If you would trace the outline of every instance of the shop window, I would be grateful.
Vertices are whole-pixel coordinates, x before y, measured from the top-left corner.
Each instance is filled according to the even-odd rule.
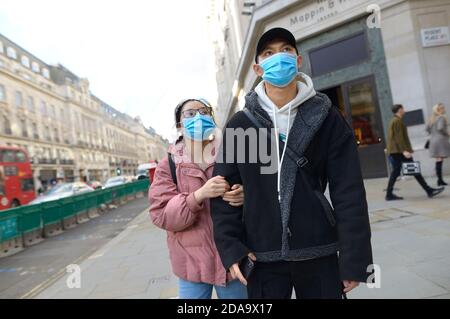
[[[320,48],[309,51],[309,55],[313,77],[322,75],[353,65],[366,61],[369,57],[369,51],[367,45],[366,35],[363,32],[358,34],[338,41]]]

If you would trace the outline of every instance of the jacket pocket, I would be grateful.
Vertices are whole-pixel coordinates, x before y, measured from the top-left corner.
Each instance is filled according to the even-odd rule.
[[[324,211],[328,220],[332,227],[334,227],[336,224],[336,220],[334,216],[334,211],[331,205],[323,193],[319,191],[315,190],[314,192],[320,203],[323,208]]]
[[[176,236],[181,246],[185,248],[188,247],[200,247],[205,244],[205,237],[203,233],[200,229],[196,228],[198,229],[189,228],[188,230],[184,230],[176,233]]]

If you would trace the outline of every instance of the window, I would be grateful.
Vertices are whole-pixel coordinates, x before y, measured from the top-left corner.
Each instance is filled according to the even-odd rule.
[[[15,96],[15,103],[16,107],[21,107],[23,102],[22,95],[22,93],[20,91],[16,91]]]
[[[45,138],[47,141],[51,141],[51,137],[50,130],[48,126],[45,126]]]
[[[54,137],[55,141],[59,143],[60,142],[59,133],[57,128],[54,128]]]
[[[42,101],[41,106],[41,112],[44,117],[46,117],[48,115],[47,110],[47,105],[45,101]]]
[[[17,176],[18,174],[18,170],[16,166],[5,166],[4,169],[5,176]]]
[[[45,78],[49,79],[50,77],[49,70],[45,68],[43,70],[42,68],[42,73]]]
[[[1,152],[0,153],[1,156],[0,160],[1,162],[10,163],[14,163],[15,161],[15,155],[14,151],[9,150],[5,150]]]
[[[0,84],[0,101],[6,101],[6,93],[5,88],[4,86]]]
[[[21,123],[22,137],[28,137],[28,134],[26,122],[25,120],[21,120],[20,123]]]
[[[0,42],[0,53],[4,53],[4,47],[2,42]]]
[[[3,116],[3,122],[2,120],[3,126],[2,124],[3,128],[3,132],[4,134],[8,134],[8,135],[12,134],[10,123],[9,119],[5,116]]]
[[[32,71],[38,73],[40,72],[40,68],[38,63],[36,62],[32,62]]]
[[[21,60],[22,65],[28,68],[30,68],[30,61],[28,57],[27,56],[23,56],[22,55]]]
[[[15,153],[16,157],[16,161],[19,163],[25,163],[26,161],[26,155],[21,151],[16,151]]]
[[[65,113],[63,108],[61,108],[60,111],[60,119],[64,121],[64,120],[68,120],[69,119],[65,119]]]
[[[7,56],[13,59],[17,59],[17,54],[14,48],[10,47],[8,47],[7,50]]]
[[[349,38],[345,38],[333,43],[317,49],[312,50],[309,54],[311,63],[312,72],[313,76],[319,76],[356,64],[361,63],[369,58],[369,50],[367,46],[367,41],[364,33],[360,33]]]
[[[30,97],[29,95],[27,103],[28,109],[31,112],[35,112],[34,99],[31,95]]]
[[[51,105],[50,108],[50,116],[54,118],[56,118],[55,106],[53,105]]]
[[[29,179],[21,179],[21,190],[24,191],[34,191],[34,183],[32,178],[27,178]]]
[[[37,130],[37,125],[38,124],[34,123],[32,124],[33,136],[35,139],[39,139],[38,128]]]

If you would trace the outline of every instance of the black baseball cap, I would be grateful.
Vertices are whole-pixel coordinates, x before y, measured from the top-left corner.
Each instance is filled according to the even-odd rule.
[[[257,45],[255,59],[255,63],[257,63],[257,58],[262,52],[265,48],[268,43],[276,39],[280,39],[284,40],[295,48],[298,55],[298,49],[297,49],[295,37],[293,35],[289,30],[283,28],[277,27],[278,28],[273,28],[265,32],[260,38]]]

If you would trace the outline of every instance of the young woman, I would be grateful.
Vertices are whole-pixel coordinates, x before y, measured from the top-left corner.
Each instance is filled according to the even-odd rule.
[[[444,159],[450,156],[450,147],[448,125],[448,120],[445,115],[445,109],[444,104],[440,103],[433,106],[433,113],[427,126],[427,130],[431,135],[429,147],[430,156],[436,159],[436,174],[438,178],[437,182],[438,186],[445,186],[449,185],[443,180],[442,167]]]
[[[167,231],[167,239],[173,272],[179,279],[179,299],[211,299],[213,286],[219,298],[224,299],[247,299],[246,287],[237,280],[233,280],[222,264],[214,242],[209,199],[221,196],[231,205],[240,207],[243,203],[243,190],[241,185],[229,185],[223,177],[219,176],[212,178],[216,148],[218,141],[213,134],[216,127],[213,117],[213,112],[209,103],[202,99],[188,99],[179,103],[175,110],[175,122],[180,137],[169,149],[169,155],[160,162],[156,170],[154,180],[149,190],[150,211],[151,219],[156,226]]]

